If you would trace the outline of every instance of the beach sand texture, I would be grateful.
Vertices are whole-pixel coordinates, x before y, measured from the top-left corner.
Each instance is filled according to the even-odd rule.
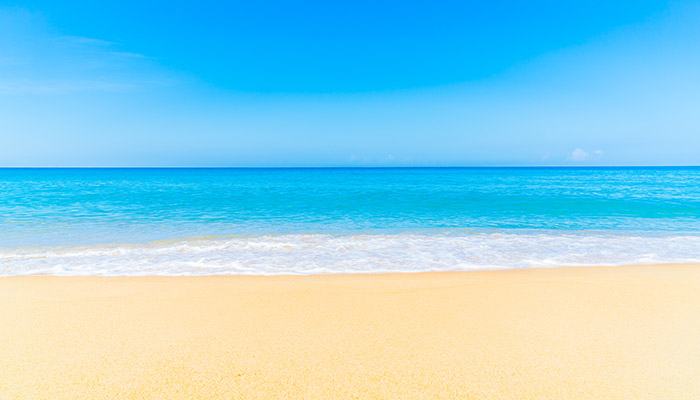
[[[700,265],[673,265],[507,271],[370,275],[247,277],[0,277],[0,399],[94,399],[113,398],[146,399],[546,399],[700,399]]]

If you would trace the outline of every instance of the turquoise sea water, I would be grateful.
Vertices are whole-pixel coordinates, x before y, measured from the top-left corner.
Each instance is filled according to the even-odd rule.
[[[500,268],[694,261],[700,260],[700,168],[519,168],[255,169],[0,169],[0,275],[38,273],[69,274],[173,274],[362,272]]]

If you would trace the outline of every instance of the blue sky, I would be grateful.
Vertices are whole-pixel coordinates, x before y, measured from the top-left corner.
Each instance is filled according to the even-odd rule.
[[[603,1],[569,2],[296,2],[171,3],[126,1],[107,5],[94,2],[25,1],[0,3],[0,166],[338,166],[569,165],[700,165],[700,2]]]

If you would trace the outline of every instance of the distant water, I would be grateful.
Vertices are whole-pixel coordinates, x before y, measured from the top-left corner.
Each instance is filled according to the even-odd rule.
[[[36,274],[95,275],[293,274],[518,268],[700,261],[700,168],[445,168],[349,169],[0,169],[0,275]]]

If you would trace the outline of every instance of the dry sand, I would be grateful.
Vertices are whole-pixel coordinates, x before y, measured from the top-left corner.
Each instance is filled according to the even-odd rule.
[[[502,399],[700,399],[700,265],[661,266],[418,274],[277,277],[0,277],[0,399],[192,398],[369,399],[497,398]]]

